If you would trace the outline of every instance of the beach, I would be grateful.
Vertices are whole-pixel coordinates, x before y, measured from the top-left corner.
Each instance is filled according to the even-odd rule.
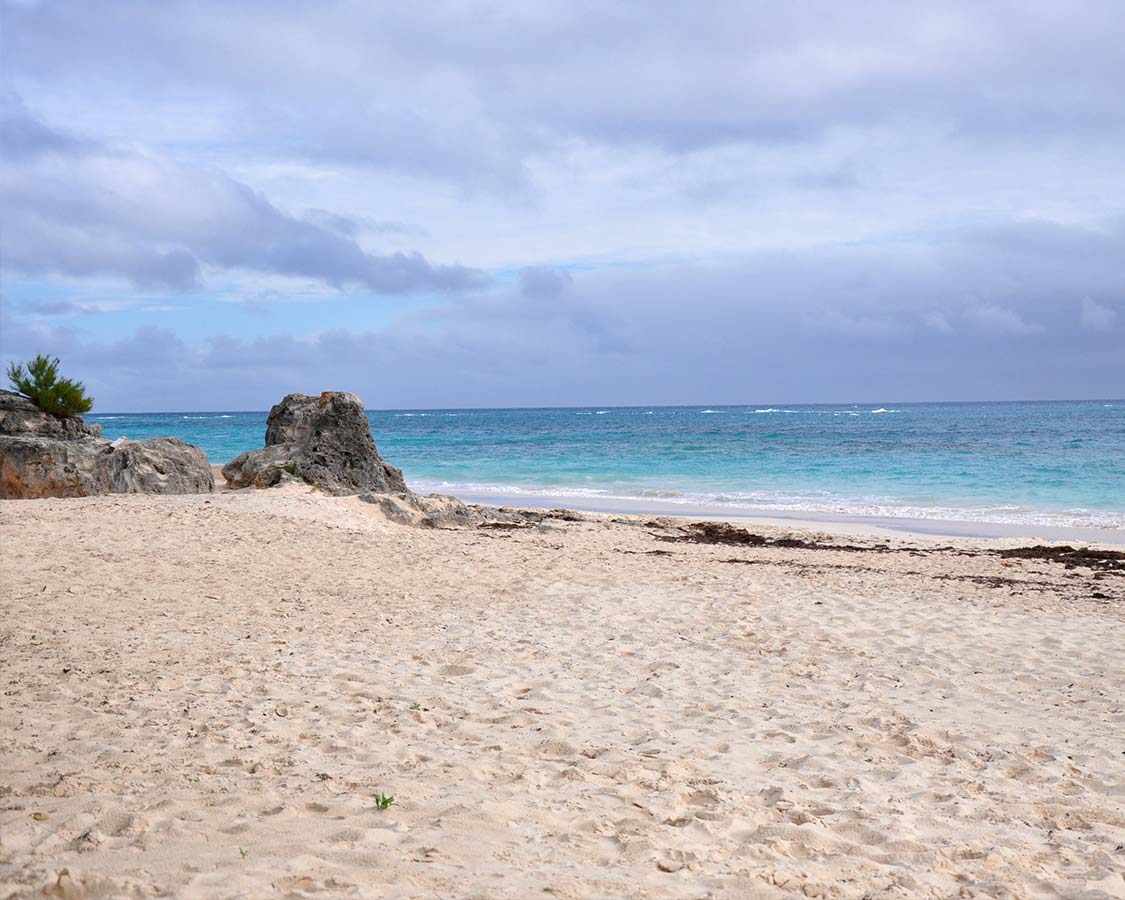
[[[294,486],[182,496],[123,495],[0,503],[0,613],[5,695],[0,717],[0,897],[716,897],[1125,897],[1125,668],[1121,664],[1125,586],[1120,559],[1014,552],[1029,540],[835,535],[754,524],[754,540],[676,519],[584,513],[455,528],[419,528],[387,521],[377,505]]]
[[[1122,3],[711,3],[102,2],[3,0],[0,84],[0,900],[974,900],[1125,900],[1125,131]]]
[[[644,407],[367,410],[367,417],[383,456],[404,471],[410,488],[420,493],[437,492],[488,505],[566,507],[606,512],[768,520],[785,527],[826,527],[836,532],[852,526],[975,537],[1040,535],[1051,540],[1125,540],[1125,400],[1112,401],[842,404]],[[203,449],[212,463],[224,463],[261,445],[268,413],[260,412],[98,413],[89,418],[110,439],[176,436]]]

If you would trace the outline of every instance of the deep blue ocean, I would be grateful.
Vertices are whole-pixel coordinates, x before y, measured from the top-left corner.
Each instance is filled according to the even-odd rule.
[[[402,469],[413,489],[457,494],[571,498],[597,498],[625,509],[646,497],[668,504],[709,504],[737,511],[836,513],[1125,529],[1125,401],[907,404],[434,410],[370,411],[369,416],[380,453]],[[215,464],[263,445],[266,411],[122,414],[90,414],[88,420],[102,424],[106,438],[174,435],[203,448]]]

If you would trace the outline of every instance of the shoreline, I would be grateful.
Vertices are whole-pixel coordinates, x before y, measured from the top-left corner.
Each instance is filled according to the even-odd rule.
[[[444,493],[468,503],[490,506],[506,506],[536,509],[561,508],[618,515],[650,515],[675,518],[705,519],[842,534],[893,537],[992,539],[1020,539],[1125,545],[1125,529],[1005,523],[800,511],[774,513],[756,510],[740,510],[714,504],[672,503],[666,501],[637,498],[635,502],[619,499],[569,496],[565,498],[452,490]]]
[[[701,519],[847,535],[908,538],[1015,539],[1084,543],[1125,546],[1125,529],[1104,529],[1092,527],[1035,525],[954,520],[800,511],[786,512],[742,511],[719,505],[680,503],[641,498],[631,501],[618,498],[558,497],[435,489],[428,485],[416,491],[421,494],[437,493],[455,497],[463,502],[483,506],[543,509],[561,508],[613,515],[648,515],[681,519]],[[222,464],[211,464],[217,491],[228,491],[221,473]]]

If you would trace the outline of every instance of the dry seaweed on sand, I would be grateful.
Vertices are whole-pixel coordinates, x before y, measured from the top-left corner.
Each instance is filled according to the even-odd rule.
[[[668,535],[653,534],[657,540],[674,543],[691,543],[766,548],[888,553],[897,549],[885,544],[852,544],[825,542],[817,540],[785,537],[771,538],[723,522],[696,522],[674,527],[677,533]],[[1035,545],[1033,546],[969,551],[947,546],[937,547],[902,547],[900,551],[918,555],[927,553],[950,552],[960,555],[979,556],[993,555],[1004,560],[1014,559],[1055,563],[1063,565],[1068,569],[1084,567],[1101,572],[1125,574],[1125,551],[1068,546]],[[659,522],[648,522],[648,526],[669,527]]]
[[[678,528],[680,534],[668,535],[653,535],[660,541],[723,545],[763,547],[774,547],[784,549],[831,550],[855,552],[891,552],[891,548],[884,544],[864,545],[827,543],[819,541],[794,538],[769,538],[729,524],[720,522],[695,522]]]
[[[1067,545],[1056,546],[1036,545],[1036,546],[1002,549],[994,552],[1003,559],[1038,560],[1061,564],[1069,569],[1084,567],[1125,574],[1125,551],[1103,550],[1091,548],[1077,548]]]

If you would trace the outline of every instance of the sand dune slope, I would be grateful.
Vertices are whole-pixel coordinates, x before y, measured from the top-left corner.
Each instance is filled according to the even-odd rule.
[[[659,541],[673,532],[594,517],[524,529],[427,530],[389,524],[368,504],[288,489],[198,497],[113,497],[0,504],[0,663],[4,688],[0,725],[0,897],[653,897],[1125,897],[1125,577],[1045,562],[1001,560],[967,541],[935,553],[931,541],[880,552],[708,546]],[[376,809],[378,793],[395,796],[392,807]]]

